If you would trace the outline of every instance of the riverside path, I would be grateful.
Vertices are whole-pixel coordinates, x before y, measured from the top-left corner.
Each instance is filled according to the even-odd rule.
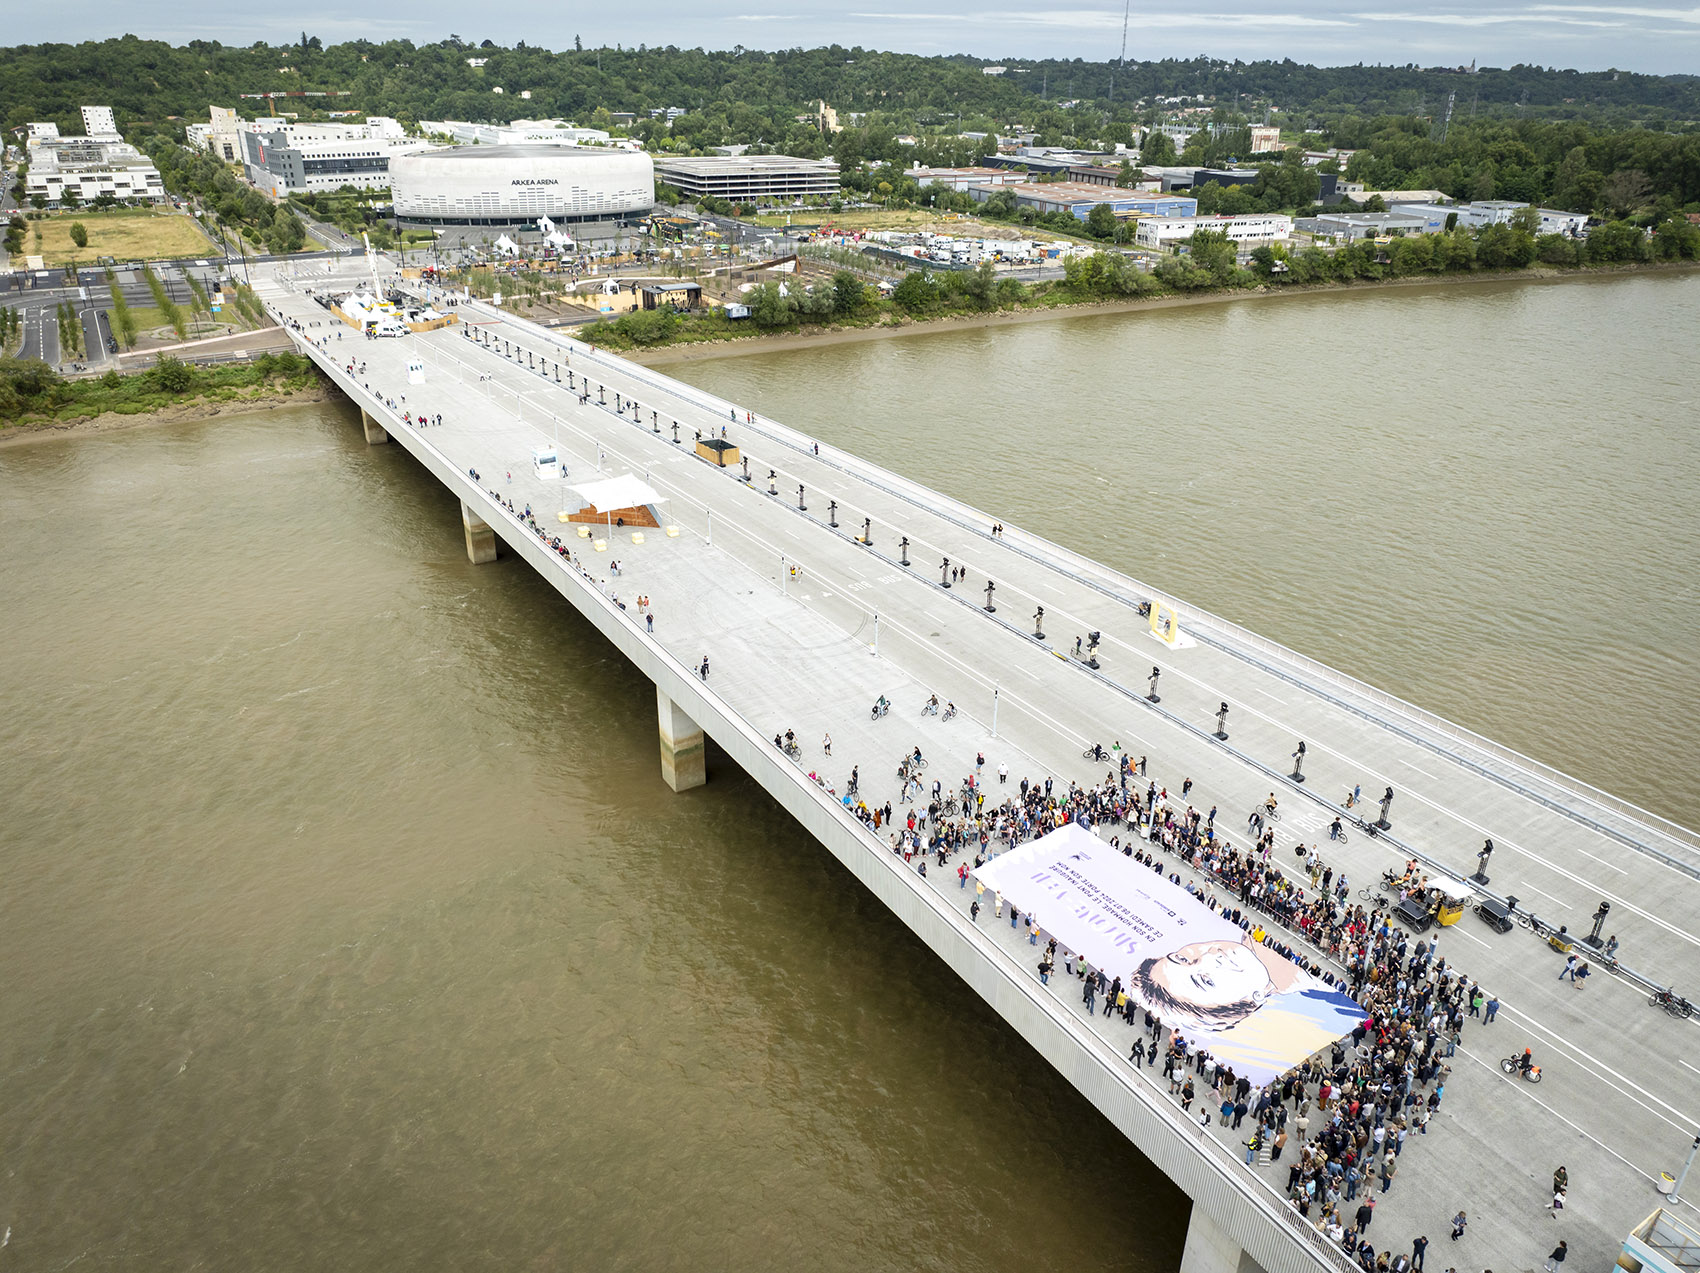
[[[967,913],[974,894],[946,870],[924,876],[839,801],[856,766],[861,800],[905,814],[895,767],[918,744],[948,792],[986,756],[982,779],[999,799],[997,777],[1100,783],[1110,766],[1083,758],[1093,742],[1148,757],[1149,780],[1219,814],[1218,827],[1240,844],[1249,811],[1273,791],[1281,798],[1280,862],[1301,842],[1350,878],[1354,895],[1411,858],[1461,880],[1476,870],[1484,839],[1495,845],[1483,896],[1517,895],[1524,909],[1582,936],[1604,900],[1623,964],[1577,988],[1559,978],[1565,959],[1531,931],[1498,932],[1472,915],[1438,933],[1439,953],[1502,1004],[1491,1025],[1470,1018],[1428,1133],[1411,1138],[1366,1237],[1398,1256],[1421,1234],[1441,1241],[1460,1207],[1471,1217],[1465,1237],[1436,1254],[1441,1266],[1533,1269],[1563,1235],[1576,1269],[1608,1267],[1629,1230],[1660,1204],[1659,1173],[1681,1168],[1700,1115],[1700,1024],[1649,1007],[1650,989],[1700,985],[1700,837],[1037,536],[786,426],[481,303],[460,304],[454,326],[401,339],[365,340],[315,301],[307,288],[347,290],[357,275],[269,273],[256,286],[268,306],[363,413],[368,441],[401,443],[458,498],[472,557],[522,556],[657,685],[664,776],[682,791],[706,777],[705,730],[1194,1200],[1183,1273],[1349,1267],[1287,1199],[1288,1159],[1244,1162],[1243,1134],[1183,1117],[1159,1071],[1127,1063],[1135,1029],[1088,1012],[1071,977],[1041,985],[1024,932]],[[631,473],[666,500],[662,530],[607,527],[585,540],[559,519],[564,483],[534,474],[533,448],[555,446],[575,483]],[[1387,831],[1331,843],[1327,829],[1356,785],[1372,820],[1383,789],[1394,790]],[[1503,1078],[1496,1061],[1530,1046],[1546,1072],[1538,1087]],[[724,469],[698,456],[694,440],[722,434],[749,462]],[[1138,609],[1146,601],[1178,613],[1179,641],[1159,639]],[[1566,1210],[1549,1216],[1551,1173],[1562,1163],[1571,1181]],[[931,694],[960,708],[955,720],[921,715]],[[1074,653],[1076,638],[1101,633],[1094,667]],[[1164,869],[1222,892],[1171,854]],[[791,760],[772,745],[789,729],[803,750]],[[872,720],[869,705],[884,694],[891,713]],[[1324,964],[1295,934],[1276,934]],[[1300,782],[1291,755],[1306,743]],[[570,560],[544,541],[561,536]]]

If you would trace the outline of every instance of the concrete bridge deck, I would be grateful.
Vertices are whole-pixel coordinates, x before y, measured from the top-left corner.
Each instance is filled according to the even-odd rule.
[[[1174,792],[1190,776],[1196,807],[1220,806],[1219,824],[1236,843],[1248,810],[1272,789],[1282,800],[1278,847],[1312,843],[1359,888],[1414,854],[1460,877],[1473,872],[1483,838],[1493,838],[1492,889],[1581,934],[1603,899],[1626,966],[1656,982],[1691,989],[1700,966],[1700,852],[1694,836],[1179,602],[1183,647],[1157,641],[1134,608],[1152,589],[1013,526],[994,537],[993,517],[733,405],[483,306],[463,309],[478,339],[457,327],[401,340],[364,341],[303,295],[272,285],[261,294],[327,344],[315,352],[359,403],[658,682],[666,730],[685,738],[700,723],[1196,1199],[1190,1268],[1231,1268],[1240,1250],[1271,1271],[1331,1262],[1282,1215],[1285,1165],[1244,1167],[1235,1135],[1219,1150],[1199,1153],[1200,1129],[1180,1119],[1157,1072],[1128,1067],[1129,1027],[1086,1017],[1076,982],[1040,986],[1024,936],[983,917],[973,933],[955,877],[920,879],[805,778],[812,769],[840,791],[855,764],[869,805],[897,800],[895,761],[918,742],[949,789],[985,752],[988,774],[1097,781],[1106,771],[1080,754],[1093,740],[1149,756],[1151,777]],[[1562,1233],[1579,1268],[1607,1266],[1628,1229],[1660,1203],[1653,1180],[1681,1164],[1700,1112],[1700,1026],[1649,1009],[1641,981],[1598,973],[1582,991],[1556,980],[1563,961],[1528,932],[1495,933],[1469,916],[1440,936],[1440,952],[1503,1002],[1497,1023],[1470,1024],[1433,1131],[1411,1146],[1367,1236],[1398,1253],[1420,1232],[1439,1239],[1460,1206],[1473,1217],[1468,1236],[1436,1259],[1461,1267],[1534,1268]],[[530,449],[555,442],[577,479],[634,471],[668,497],[679,536],[615,534],[604,553],[570,537],[589,574],[567,568],[487,492],[532,508],[549,534],[571,534],[554,517],[561,485],[532,478]],[[1390,833],[1330,845],[1326,828],[1345,792],[1361,783],[1369,807],[1385,785],[1395,788]],[[694,456],[692,437],[724,428],[749,459],[750,484]],[[1504,1081],[1494,1062],[1531,1045],[1547,1069],[1539,1088]],[[1573,1184],[1562,1220],[1546,1217],[1550,1173],[1562,1161]],[[1103,632],[1097,672],[1068,655],[1078,634]],[[799,764],[776,755],[769,740],[789,727],[805,745]],[[963,710],[949,723],[918,714],[933,691]],[[418,429],[400,423],[399,411],[442,413],[443,426]],[[1304,784],[1286,778],[1298,740],[1307,741]],[[943,559],[970,572],[950,590],[940,586]],[[889,717],[873,722],[867,707],[882,692],[895,704]],[[1226,742],[1212,737],[1219,702],[1230,704]],[[634,603],[649,595],[657,619],[650,637]],[[408,385],[408,358],[424,358],[425,384]],[[1152,666],[1161,667],[1157,704],[1145,699]],[[713,667],[706,685],[689,675],[705,654]],[[1043,641],[1030,620],[1043,605]]]

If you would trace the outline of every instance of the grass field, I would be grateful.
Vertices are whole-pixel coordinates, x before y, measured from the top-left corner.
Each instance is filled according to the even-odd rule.
[[[177,212],[168,213],[146,209],[118,209],[99,211],[89,209],[66,213],[56,213],[31,224],[26,236],[26,252],[39,252],[50,266],[70,262],[89,265],[105,255],[121,261],[166,259],[177,257],[204,257],[214,252],[191,218]],[[70,238],[70,225],[79,220],[88,232],[88,246],[79,250]],[[35,247],[33,233],[36,226],[41,228],[41,247]]]

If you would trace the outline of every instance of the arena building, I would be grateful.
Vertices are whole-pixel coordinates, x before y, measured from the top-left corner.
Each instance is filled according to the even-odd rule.
[[[654,167],[649,155],[635,152],[571,146],[477,145],[441,149],[394,157],[390,167],[395,219],[411,224],[504,226],[531,223],[544,216],[565,224],[624,219],[646,214],[654,205]]]

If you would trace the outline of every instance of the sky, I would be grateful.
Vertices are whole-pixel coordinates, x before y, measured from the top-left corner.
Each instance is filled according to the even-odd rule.
[[[839,44],[925,54],[965,53],[988,58],[1053,56],[1101,61],[1119,54],[1124,12],[1122,0],[1001,3],[997,0],[651,0],[635,5],[572,5],[549,0],[487,0],[474,7],[455,0],[412,0],[382,17],[383,9],[322,0],[295,0],[290,5],[229,4],[222,0],[110,0],[101,5],[36,5],[14,10],[6,25],[6,42],[76,41],[128,33],[180,43],[199,37],[234,44],[296,40],[303,29],[329,43],[356,38],[434,41],[453,33],[467,39],[570,48],[576,34],[587,48],[605,44],[771,49]],[[1134,60],[1207,54],[1222,59],[1288,59],[1325,65],[1368,63],[1507,66],[1517,63],[1594,70],[1613,68],[1659,73],[1700,73],[1700,6],[1477,0],[1316,0],[1129,0],[1126,55]]]

